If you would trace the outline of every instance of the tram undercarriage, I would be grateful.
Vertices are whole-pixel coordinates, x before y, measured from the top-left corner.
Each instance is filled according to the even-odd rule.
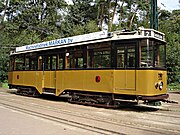
[[[117,108],[121,106],[129,106],[146,105],[146,107],[160,106],[161,104],[161,100],[162,102],[173,103],[177,103],[172,101],[170,101],[166,99],[170,96],[167,94],[155,96],[146,96],[128,95],[114,94],[110,93],[86,92],[82,91],[66,90],[60,95],[58,96],[60,97],[67,98],[69,103],[80,104],[84,105],[100,107],[107,108]],[[14,88],[17,89],[16,94],[19,95],[35,97],[39,97],[44,94],[47,95],[47,93],[40,94],[37,89],[33,87],[17,86],[10,85],[10,88]],[[52,95],[54,94],[49,94]]]

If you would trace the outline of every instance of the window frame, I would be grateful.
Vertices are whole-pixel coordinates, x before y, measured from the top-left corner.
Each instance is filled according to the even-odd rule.
[[[114,60],[113,64],[115,69],[136,69],[138,66],[138,40],[124,40],[122,41],[115,41],[112,46],[113,46],[113,53],[114,51],[113,55],[114,54],[113,58]],[[132,67],[130,67],[129,68],[127,59],[128,55],[128,47],[130,46],[134,46],[135,51],[134,52],[135,60],[134,64],[136,64]],[[117,63],[118,61],[117,62],[118,57],[117,59],[118,54],[117,52],[118,48],[117,50],[118,47],[124,47],[124,67],[118,67]]]
[[[161,41],[151,38],[147,39],[142,39],[140,42],[139,40],[139,59],[138,68],[143,69],[147,69],[145,68],[150,69],[166,69],[166,43],[162,41]],[[141,43],[142,40],[148,41],[149,42],[148,44],[152,46],[152,55],[153,53],[152,60],[152,66],[141,66],[141,59],[142,55],[140,54],[142,54],[141,47],[142,46]],[[156,66],[155,61],[156,63],[156,52],[155,50],[156,46],[160,46],[158,47],[162,46],[164,51],[162,52],[164,53],[163,56],[163,66]],[[160,62],[162,60],[159,60],[159,64]],[[155,42],[156,43],[151,43],[151,42]]]
[[[87,50],[87,69],[109,69],[113,68],[113,58],[112,53],[113,55],[112,42],[110,41],[106,41],[108,42],[103,42],[91,44],[88,45]],[[102,58],[101,59],[100,61],[104,60],[103,59],[103,57],[101,57],[106,55],[110,56],[109,57],[109,64],[108,68],[106,65],[105,67],[102,65],[98,67],[95,67],[95,65],[94,56],[98,56]],[[94,53],[96,53],[99,52],[101,53],[101,55],[97,55]],[[102,53],[104,52],[106,51],[110,52],[107,54]]]

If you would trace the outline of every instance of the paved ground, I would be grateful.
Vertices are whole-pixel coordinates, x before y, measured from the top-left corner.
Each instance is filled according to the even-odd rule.
[[[172,134],[180,134],[180,104],[171,104],[163,103],[162,109],[156,111],[142,108],[133,108],[129,107],[121,108],[115,110],[111,109],[98,108],[94,107],[78,105],[74,104],[70,104],[56,98],[35,98],[16,95],[11,90],[5,89],[0,88],[0,135],[54,135],[58,134],[62,135],[75,134],[81,135],[88,134],[120,134],[145,135]],[[180,101],[180,93],[170,93],[170,100]]]
[[[61,134],[62,135],[73,135],[71,134],[77,135],[82,134],[87,132],[86,130],[82,130],[69,126],[48,120],[34,116],[19,112],[20,111],[15,111],[11,109],[6,108],[0,105],[0,135],[57,135]]]

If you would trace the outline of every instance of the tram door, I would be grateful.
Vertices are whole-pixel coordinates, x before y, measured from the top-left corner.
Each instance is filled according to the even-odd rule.
[[[135,79],[136,75],[135,64],[136,56],[135,58],[136,50],[136,43],[122,43],[124,44],[119,44],[116,46],[117,54],[117,60],[116,64],[118,69],[120,69],[119,72],[120,72],[119,77],[119,81],[120,79],[121,83],[119,83],[119,89],[123,89],[133,91],[137,90],[136,89],[135,87],[136,87],[135,83],[136,83]]]
[[[47,55],[49,56],[44,56],[43,71],[43,88],[47,89],[45,88],[55,89],[56,87],[56,69],[57,65],[56,67],[57,56],[55,55]]]

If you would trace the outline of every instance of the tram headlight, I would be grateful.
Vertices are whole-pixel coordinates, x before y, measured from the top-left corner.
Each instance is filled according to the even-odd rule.
[[[162,90],[163,88],[163,82],[159,82],[159,89]]]
[[[157,89],[159,85],[157,84],[159,83],[155,83],[155,88]]]

